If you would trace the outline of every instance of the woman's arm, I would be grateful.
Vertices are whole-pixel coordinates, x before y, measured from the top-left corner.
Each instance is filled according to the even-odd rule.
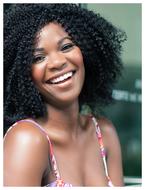
[[[48,143],[46,137],[40,132],[41,131],[32,125],[34,124],[28,124],[28,122],[22,122],[24,123],[19,123],[10,130],[6,136],[4,140],[4,186],[41,186],[41,182],[43,174],[48,165]]]
[[[99,121],[100,128],[101,126],[102,136],[105,149],[106,147],[107,155],[107,165],[109,176],[110,177],[112,182],[114,185],[115,186],[122,186],[124,185],[123,178],[122,158],[121,153],[121,148],[118,136],[116,131],[112,123],[108,120],[104,118]]]

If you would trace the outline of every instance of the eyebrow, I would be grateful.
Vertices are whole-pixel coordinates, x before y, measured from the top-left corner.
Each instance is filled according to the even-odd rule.
[[[34,54],[36,52],[43,52],[44,50],[44,48],[34,48],[33,50]]]
[[[66,36],[64,37],[58,41],[58,45],[60,45],[63,41],[67,39],[72,40],[70,36]]]
[[[63,41],[67,39],[72,40],[71,37],[67,36],[64,37],[57,42],[58,45],[60,45]],[[43,52],[44,50],[44,48],[34,48],[33,51],[34,53],[39,52]]]

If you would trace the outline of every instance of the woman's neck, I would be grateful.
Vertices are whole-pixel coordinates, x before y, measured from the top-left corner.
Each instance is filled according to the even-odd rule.
[[[62,131],[64,131],[68,133],[69,134],[77,135],[78,131],[81,126],[81,118],[79,112],[79,107],[78,102],[75,102],[70,105],[64,108],[60,108],[62,109],[49,105],[47,107],[47,112],[48,114],[46,118],[42,120],[40,120],[40,122],[42,121],[44,127],[47,128],[53,128],[53,130]]]

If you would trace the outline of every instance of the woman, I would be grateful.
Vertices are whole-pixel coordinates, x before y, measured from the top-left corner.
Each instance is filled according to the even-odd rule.
[[[85,103],[92,108],[95,101],[97,106],[104,105],[111,102],[112,87],[118,76],[122,67],[120,56],[121,48],[121,43],[126,39],[125,34],[99,15],[71,4],[21,4],[15,5],[5,13],[4,19],[4,78],[5,86],[4,93],[5,103],[4,112],[5,130],[9,129],[5,135],[4,142],[4,186],[11,186],[114,186],[122,186],[123,184],[121,153],[118,137],[112,123],[102,116],[84,115],[80,113],[81,106]]]

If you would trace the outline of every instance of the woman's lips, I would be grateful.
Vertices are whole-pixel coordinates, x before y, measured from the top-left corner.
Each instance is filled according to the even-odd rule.
[[[54,84],[60,84],[66,81],[72,77],[74,75],[75,71],[70,71],[58,77],[48,80],[47,83],[52,84],[56,85]]]

